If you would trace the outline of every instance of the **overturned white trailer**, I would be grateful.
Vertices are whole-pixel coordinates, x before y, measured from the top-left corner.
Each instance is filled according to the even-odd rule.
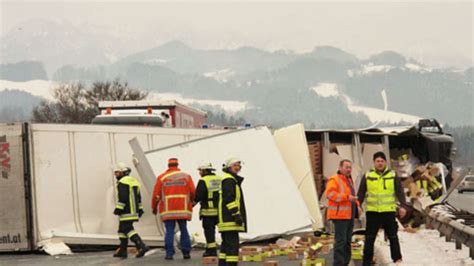
[[[2,124],[0,130],[0,251],[36,250],[45,240],[56,239],[68,244],[108,245],[117,243],[116,234],[118,222],[112,213],[115,203],[115,179],[112,172],[112,167],[116,162],[123,161],[133,166],[132,159],[132,152],[128,144],[129,139],[135,138],[147,149],[158,148],[223,132],[219,130],[201,129],[179,129],[118,126],[67,125],[51,124]],[[150,212],[150,193],[144,191],[143,198],[146,214],[137,225],[137,230],[143,235],[145,240],[153,245],[162,245],[162,232],[161,225]],[[141,179],[134,168],[132,174]]]
[[[202,160],[208,160],[219,169],[226,158],[233,156],[240,158],[244,163],[242,173],[245,179],[243,183],[244,196],[246,204],[248,220],[248,232],[240,235],[243,240],[259,240],[284,234],[302,231],[312,231],[311,226],[314,224],[321,225],[320,216],[316,216],[317,221],[311,215],[293,177],[286,167],[270,131],[267,127],[256,127],[223,133],[166,147],[144,152],[137,140],[131,140],[131,145],[138,160],[137,168],[144,180],[144,184],[150,189],[154,186],[156,175],[165,170],[164,166],[168,158],[177,157],[180,161],[181,170],[190,173],[196,184],[199,178],[196,168]],[[199,240],[203,240],[202,228],[196,210],[189,228],[191,234]],[[311,204],[317,204],[317,200]]]

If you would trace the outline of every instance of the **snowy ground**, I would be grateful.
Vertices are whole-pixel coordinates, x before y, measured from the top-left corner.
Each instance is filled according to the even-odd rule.
[[[410,233],[403,231],[399,231],[399,238],[404,262],[397,265],[418,265],[422,266],[441,265],[474,265],[474,260],[470,259],[469,254],[469,249],[465,246],[463,246],[462,250],[455,250],[455,242],[446,242],[444,237],[440,237],[438,230],[432,230],[422,229],[415,233]],[[394,265],[390,257],[390,251],[388,243],[384,241],[383,233],[379,233],[375,246],[375,255],[379,264],[384,265]]]
[[[30,94],[47,99],[52,99],[51,90],[50,90],[55,84],[54,82],[45,80],[35,80],[24,82],[19,82],[4,80],[0,80],[0,92],[7,89],[12,90],[18,90],[30,93]]]

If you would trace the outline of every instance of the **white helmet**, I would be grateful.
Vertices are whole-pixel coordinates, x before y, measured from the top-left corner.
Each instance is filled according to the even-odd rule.
[[[126,163],[120,162],[115,166],[114,171],[115,172],[119,171],[120,172],[124,172],[131,171],[131,169]]]
[[[237,163],[241,163],[241,160],[236,157],[231,157],[229,158],[228,158],[225,162],[223,166],[225,167],[223,168],[228,168],[232,166],[233,164]]]
[[[213,167],[211,162],[207,161],[204,161],[200,163],[198,167],[198,170],[216,170]]]

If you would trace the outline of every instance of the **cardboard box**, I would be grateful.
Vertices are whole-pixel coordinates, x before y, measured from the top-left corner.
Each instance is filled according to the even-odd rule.
[[[243,256],[254,256],[259,254],[259,252],[257,251],[252,251],[242,250],[238,253]]]
[[[202,264],[218,264],[218,257],[203,257],[202,260]]]
[[[291,249],[277,249],[279,250],[274,250],[278,256],[286,256],[290,253],[295,251]]]
[[[245,246],[241,248],[241,251],[252,251],[257,252],[259,249],[259,247],[253,246]]]
[[[269,247],[273,249],[280,249],[280,247],[278,245],[274,244],[270,244]]]
[[[297,260],[298,258],[298,254],[295,252],[290,252],[287,254],[288,260]]]
[[[309,154],[315,182],[316,188],[319,196],[320,194],[321,196],[322,178],[323,171],[322,160],[322,143],[320,142],[314,142],[309,144],[308,143]]]
[[[244,255],[240,256],[242,257],[241,261],[246,262],[262,262],[264,261],[266,257],[265,254],[261,253],[254,255]]]
[[[263,265],[266,266],[278,266],[278,262],[276,261],[265,261]]]

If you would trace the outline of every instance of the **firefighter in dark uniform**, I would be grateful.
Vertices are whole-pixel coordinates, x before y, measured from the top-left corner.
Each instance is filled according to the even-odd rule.
[[[144,213],[141,201],[140,186],[139,182],[133,177],[129,176],[132,169],[123,163],[119,163],[114,170],[114,173],[117,180],[117,190],[118,194],[116,206],[114,213],[115,215],[119,216],[119,226],[118,233],[120,241],[120,247],[113,257],[123,258],[127,258],[128,239],[135,243],[138,252],[136,256],[138,258],[144,256],[146,252],[151,249],[145,245],[136,231],[134,230],[133,223],[139,221],[139,219]]]
[[[246,212],[245,208],[243,192],[241,186],[244,178],[238,175],[241,169],[241,161],[236,158],[229,158],[225,163],[223,167],[224,174],[222,178],[221,189],[219,197],[219,205],[218,209],[219,219],[218,228],[222,238],[222,242],[219,257],[219,266],[230,265],[237,265],[239,258],[239,232],[247,232]]]
[[[221,186],[221,177],[215,175],[215,170],[210,162],[202,162],[198,168],[201,178],[197,184],[195,201],[201,205],[200,212],[200,217],[204,231],[204,233],[206,240],[206,249],[202,257],[217,257],[217,245],[215,235],[216,230],[215,229],[218,223],[218,215],[219,193]]]

